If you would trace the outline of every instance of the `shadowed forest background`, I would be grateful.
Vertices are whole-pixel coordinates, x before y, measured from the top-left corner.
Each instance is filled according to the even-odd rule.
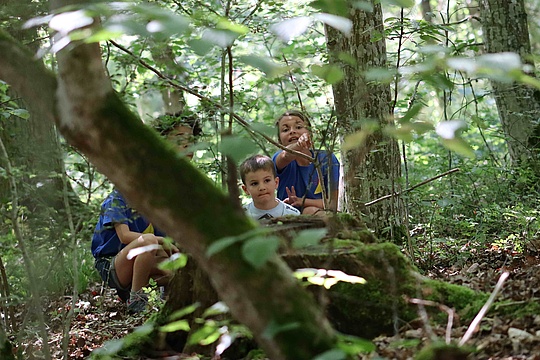
[[[457,1],[331,1],[123,1],[113,2],[1,0],[0,47],[0,358],[66,359],[93,356],[97,358],[152,358],[137,347],[138,339],[156,333],[188,332],[182,316],[197,313],[199,331],[191,324],[191,350],[203,357],[234,338],[254,339],[260,349],[259,358],[282,359],[409,358],[426,346],[445,342],[446,310],[428,317],[423,307],[454,308],[464,318],[447,341],[457,348],[474,314],[461,313],[464,299],[449,296],[439,302],[399,298],[419,311],[417,322],[389,313],[376,314],[393,325],[393,331],[363,339],[337,333],[326,318],[323,297],[312,296],[285,265],[295,261],[278,255],[279,234],[263,230],[243,215],[239,205],[249,200],[240,194],[237,165],[256,152],[271,155],[279,149],[274,120],[287,109],[303,109],[310,117],[316,147],[336,153],[342,165],[338,220],[288,237],[294,251],[332,239],[376,242],[391,267],[406,260],[406,269],[482,293],[470,307],[478,311],[502,273],[509,271],[508,292],[478,332],[493,338],[476,341],[477,358],[528,358],[539,345],[537,308],[538,210],[540,83],[535,75],[539,40],[538,1],[469,0]],[[204,312],[214,302],[185,308],[190,301],[177,294],[164,306],[154,288],[155,313],[151,322],[161,327],[137,328],[149,317],[131,319],[111,292],[101,286],[89,246],[101,202],[115,185],[135,207],[164,229],[185,253],[171,268],[187,267],[207,285],[206,300],[214,298],[212,287],[228,309],[217,306],[210,310],[232,314],[217,322]],[[203,127],[203,135],[192,148],[195,154],[191,163],[176,155],[151,127],[176,116],[195,116]],[[134,330],[140,334],[101,349],[104,341],[122,338]],[[383,272],[379,280],[390,288],[397,278]],[[521,341],[531,342],[529,350],[515,346],[518,329]],[[338,241],[320,248],[330,258]],[[183,310],[173,322],[167,311]],[[337,281],[362,288],[345,276]],[[109,319],[114,330],[100,334]],[[436,286],[420,284],[411,293]],[[130,357],[117,351],[123,346],[130,349]],[[314,283],[333,276],[311,276]],[[362,314],[361,305],[346,311]],[[93,336],[82,330],[87,322]]]

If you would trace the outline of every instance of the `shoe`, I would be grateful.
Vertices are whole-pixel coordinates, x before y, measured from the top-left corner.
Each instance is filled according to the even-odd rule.
[[[147,309],[146,308],[148,303],[148,297],[144,295],[138,294],[138,296],[134,299],[129,299],[127,302],[127,307],[128,313],[134,314],[142,312]]]

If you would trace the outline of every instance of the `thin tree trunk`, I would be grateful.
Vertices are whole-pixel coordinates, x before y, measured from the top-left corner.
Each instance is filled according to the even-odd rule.
[[[399,190],[398,182],[401,175],[399,150],[396,140],[383,134],[383,129],[388,126],[393,126],[390,91],[389,85],[365,81],[364,72],[373,67],[386,68],[386,48],[384,38],[372,42],[372,36],[383,32],[382,12],[380,3],[373,1],[374,12],[367,12],[356,9],[350,11],[353,24],[352,34],[349,38],[332,28],[327,28],[327,43],[332,61],[341,67],[345,74],[344,80],[333,86],[334,100],[339,126],[343,135],[364,132],[367,136],[364,142],[354,149],[344,152],[342,156],[345,188],[342,200],[345,211],[352,213],[367,212],[371,222],[370,226],[380,235],[387,237],[395,235],[384,232],[393,229],[401,224],[402,208],[397,198],[366,209],[362,204]],[[336,55],[342,52],[351,55],[356,61],[355,65],[339,62]],[[376,124],[377,129],[370,132],[371,124]]]
[[[511,160],[517,164],[531,160],[535,157],[540,147],[540,128],[538,122],[540,115],[540,90],[522,84],[492,81],[493,90],[503,130],[505,134]],[[519,54],[523,62],[531,65],[534,70],[534,63],[531,57],[531,48],[526,14],[523,0],[480,0],[480,13],[487,53],[513,52]]]

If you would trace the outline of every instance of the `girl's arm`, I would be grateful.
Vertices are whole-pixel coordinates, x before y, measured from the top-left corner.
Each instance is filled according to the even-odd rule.
[[[299,157],[298,156],[283,150],[276,156],[275,161],[276,167],[278,171],[282,170],[284,168],[291,162],[294,160],[296,160],[300,166],[308,166],[310,162],[306,159]],[[287,146],[288,149],[294,150],[305,154],[311,156],[310,148],[311,146],[311,141],[308,134],[302,134],[298,140],[294,143]]]
[[[117,234],[120,240],[123,244],[128,244],[137,239],[142,235],[142,233],[136,232],[130,230],[128,224],[116,223],[114,225]],[[163,244],[163,238],[159,236],[155,236],[160,244]]]

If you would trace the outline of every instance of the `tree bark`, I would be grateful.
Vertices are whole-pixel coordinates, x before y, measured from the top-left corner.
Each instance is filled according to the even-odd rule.
[[[226,302],[235,318],[250,328],[259,344],[271,359],[309,359],[335,347],[337,340],[334,331],[313,298],[298,283],[282,260],[276,254],[259,268],[255,268],[243,259],[241,242],[236,243],[210,257],[206,255],[208,247],[223,237],[240,235],[253,229],[254,225],[209,179],[198,171],[185,159],[180,158],[150,129],[128,110],[113,91],[104,69],[98,44],[76,45],[58,54],[58,87],[55,78],[20,45],[4,35],[0,35],[0,78],[9,83],[29,101],[49,110],[46,117],[55,119],[62,134],[68,142],[83,152],[95,166],[115,184],[134,208],[138,209],[161,228],[195,259],[210,278],[221,299]],[[50,103],[41,101],[30,84],[45,86],[43,94],[56,94],[56,100]],[[265,331],[278,329],[291,324],[298,325],[270,336],[265,336]],[[27,77],[30,72],[34,74],[31,80]]]
[[[386,68],[386,48],[384,38],[374,41],[371,35],[383,32],[382,12],[380,3],[372,1],[374,12],[362,11],[354,8],[350,10],[353,27],[351,35],[347,37],[333,28],[327,27],[327,43],[331,61],[342,68],[345,75],[344,80],[333,86],[334,100],[339,125],[343,135],[369,131],[368,123],[374,123],[379,127],[373,133],[369,133],[365,141],[353,150],[345,151],[342,156],[345,190],[342,196],[342,203],[345,211],[355,214],[363,212],[369,216],[370,225],[379,236],[388,237],[393,234],[385,233],[385,229],[393,229],[402,223],[402,206],[396,197],[367,209],[363,208],[364,203],[399,190],[398,182],[401,175],[400,164],[400,153],[396,140],[383,134],[383,129],[388,126],[393,126],[390,91],[390,85],[367,81],[364,76],[365,71],[373,67]],[[337,60],[338,53],[346,53],[356,60],[356,64],[352,65]]]
[[[506,139],[511,160],[516,164],[522,163],[536,158],[540,145],[540,128],[538,122],[540,115],[540,91],[524,84],[491,81],[502,126]],[[527,19],[523,0],[481,0],[480,13],[486,49],[487,53],[513,52],[519,54],[523,62],[530,65],[534,68],[534,61],[532,60]]]

